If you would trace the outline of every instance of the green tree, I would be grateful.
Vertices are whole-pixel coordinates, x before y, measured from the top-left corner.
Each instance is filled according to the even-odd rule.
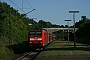
[[[77,23],[80,23],[80,25],[78,24],[79,25],[79,29],[76,33],[76,37],[79,39],[76,41],[83,43],[85,43],[90,44],[90,35],[88,35],[90,32],[90,26],[89,28],[90,24],[90,19],[87,19],[86,16],[82,16],[82,20]]]

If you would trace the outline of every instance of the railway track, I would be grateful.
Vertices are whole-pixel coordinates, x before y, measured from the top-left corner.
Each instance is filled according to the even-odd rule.
[[[43,51],[43,49],[39,49],[33,52],[32,51],[30,52],[25,53],[24,55],[16,59],[17,60],[32,60]]]

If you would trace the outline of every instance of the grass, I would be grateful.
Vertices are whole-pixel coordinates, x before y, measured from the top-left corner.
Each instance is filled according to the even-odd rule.
[[[90,46],[84,44],[76,43],[76,48],[74,48],[73,44],[74,46],[73,42],[69,42],[69,45],[67,41],[56,40],[50,44],[46,49],[44,52],[45,53],[43,53],[39,56],[58,56],[69,55],[67,56],[72,55],[90,55]]]
[[[4,36],[0,36],[0,60],[15,60],[19,55],[24,53],[28,51],[28,46],[27,41],[24,41],[20,43],[9,46],[9,42],[8,38],[7,38]],[[13,42],[15,42],[14,40]]]
[[[15,55],[6,47],[8,44],[9,43],[5,40],[8,40],[4,38],[6,37],[0,37],[0,60],[12,60],[13,58],[11,57]]]

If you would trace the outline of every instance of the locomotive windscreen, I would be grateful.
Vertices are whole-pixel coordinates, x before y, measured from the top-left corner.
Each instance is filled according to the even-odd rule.
[[[42,32],[37,32],[39,31],[35,32],[30,32],[30,36],[41,36],[42,34]]]

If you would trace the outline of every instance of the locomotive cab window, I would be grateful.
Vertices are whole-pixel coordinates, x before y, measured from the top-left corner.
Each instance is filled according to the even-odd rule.
[[[35,32],[30,32],[30,36],[34,36],[35,34]]]
[[[30,36],[41,36],[43,34],[40,32],[30,32]]]
[[[36,32],[37,37],[38,36],[41,36],[43,34],[40,32]]]

